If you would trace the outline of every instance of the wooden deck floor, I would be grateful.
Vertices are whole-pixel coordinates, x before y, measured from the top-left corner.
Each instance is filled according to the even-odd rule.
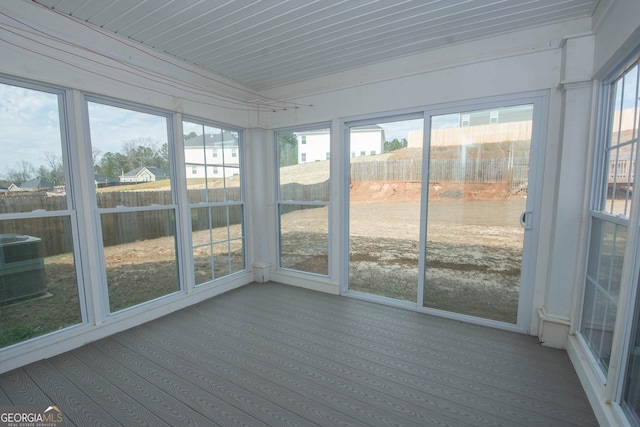
[[[63,412],[67,426],[187,426],[240,425],[263,426],[294,425],[415,426],[438,425],[461,426],[596,426],[597,422],[565,352],[540,346],[536,338],[433,317],[408,311],[271,283],[250,285],[163,318],[53,358],[0,375],[0,405],[57,405]]]

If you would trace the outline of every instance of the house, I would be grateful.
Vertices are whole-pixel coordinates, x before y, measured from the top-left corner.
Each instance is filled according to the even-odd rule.
[[[471,329],[509,331],[554,349],[571,363],[600,425],[640,425],[640,284],[640,192],[633,191],[639,148],[640,1],[634,0],[560,0],[480,2],[374,0],[363,2],[247,2],[245,7],[192,0],[148,2],[17,0],[0,4],[2,27],[0,81],[11,106],[27,99],[47,110],[36,114],[13,114],[4,126],[19,124],[19,131],[0,143],[3,152],[33,160],[50,148],[36,145],[46,135],[64,159],[66,196],[22,206],[0,213],[0,223],[10,223],[13,231],[43,238],[44,257],[63,256],[69,273],[64,295],[65,317],[56,323],[35,317],[51,299],[38,300],[28,317],[3,306],[3,314],[34,335],[12,334],[17,340],[0,348],[0,372],[55,356],[186,308],[257,282],[271,282],[409,310],[403,325],[416,314],[452,319]],[[91,154],[98,141],[166,138],[172,176],[143,167],[122,180],[168,179],[171,192],[109,192],[96,198]],[[388,127],[418,121],[424,131],[403,154],[387,162],[357,162],[364,178],[352,179],[349,158],[382,150]],[[283,184],[276,136],[280,131],[305,135],[309,147],[317,129],[329,129],[329,147],[300,155],[295,177]],[[480,150],[464,138],[475,139],[474,130],[517,125],[526,137],[505,136],[515,149]],[[497,290],[495,275],[510,289],[508,304],[475,297],[474,284]],[[445,135],[437,146],[435,122],[446,115],[463,138],[454,143]],[[435,151],[453,179],[430,182]],[[517,193],[505,184],[518,165],[527,171]],[[371,283],[383,285],[399,279],[410,292],[398,296],[394,289],[371,289]],[[194,183],[188,179],[227,175],[233,171],[239,179]],[[507,173],[482,174],[481,164],[508,165]],[[469,353],[493,346],[495,341],[470,342]],[[510,264],[481,264],[499,251]],[[312,168],[331,158],[320,183]],[[551,363],[540,369],[560,375],[571,370]],[[229,331],[215,337],[227,343],[244,338]],[[375,148],[358,139],[365,134],[376,135]],[[387,182],[363,179],[378,174],[394,177]],[[348,393],[342,382],[325,392]],[[223,138],[208,137],[208,129],[221,129]],[[484,302],[493,313],[471,310]],[[451,250],[454,244],[469,249],[462,255]],[[389,235],[363,242],[365,238],[384,231]],[[460,379],[460,389],[471,388],[467,377]],[[341,334],[350,326],[346,323],[330,333]],[[111,120],[112,136],[100,128]],[[509,398],[507,392],[494,400],[498,405]],[[265,296],[263,304],[284,308]],[[193,130],[200,140],[183,140]],[[393,262],[404,269],[384,271]],[[502,209],[487,210],[498,199]],[[385,124],[385,135],[372,127]],[[382,366],[371,360],[360,367]],[[557,395],[561,405],[571,396]],[[373,355],[372,342],[362,344]]]
[[[184,140],[184,147],[186,170],[186,178],[215,178],[230,177],[238,174],[240,162],[238,137],[237,133],[225,131],[204,134],[191,137]]]
[[[54,188],[53,183],[37,178],[36,178],[23,182],[19,187],[21,191],[35,191],[50,190]]]
[[[330,131],[327,129],[309,129],[295,133],[298,141],[298,163],[304,163],[325,160],[329,160],[330,148]],[[369,125],[354,130],[351,142],[351,157],[358,157],[379,154],[383,153],[385,140],[383,128],[377,125]]]
[[[122,174],[120,178],[120,183],[132,183],[153,182],[166,179],[170,178],[166,172],[159,168],[142,166]]]

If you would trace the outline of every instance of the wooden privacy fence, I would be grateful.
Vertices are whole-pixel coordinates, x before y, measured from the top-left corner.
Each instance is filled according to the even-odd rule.
[[[101,224],[103,232],[104,244],[108,246],[167,236],[175,235],[174,209],[159,209],[161,210],[131,211],[101,214]],[[43,255],[48,256],[71,252],[73,247],[70,220],[68,216],[49,216],[45,217],[7,220],[0,221],[0,234],[23,234],[40,238]],[[49,197],[43,192],[36,193],[5,193],[0,199],[0,214],[32,212],[38,210],[51,212],[67,210],[67,198],[62,196]],[[128,207],[158,205],[168,205],[172,203],[170,191],[146,191],[124,192],[97,192],[98,205],[102,208]],[[200,207],[191,208],[192,230],[195,231],[242,223],[242,206],[228,206]],[[226,193],[226,200],[240,200],[240,188],[194,189],[188,191],[189,204],[224,202]]]
[[[470,158],[463,162],[458,159],[433,159],[430,163],[430,182],[490,183],[507,182],[511,191],[525,191],[529,167],[527,158],[498,159],[492,158]],[[114,245],[174,235],[175,231],[174,211],[170,209],[102,214],[101,221],[105,246]],[[24,234],[41,238],[44,257],[71,252],[72,248],[71,226],[70,219],[65,216],[7,220],[0,221],[0,234]],[[351,182],[366,181],[420,181],[422,177],[422,161],[417,159],[353,162],[350,167]],[[41,210],[50,212],[67,210],[67,198],[60,196],[47,197],[44,192],[25,194],[5,193],[0,199],[0,214],[30,212]],[[170,191],[102,191],[97,193],[98,206],[102,208],[114,208],[118,206],[131,206],[171,205],[172,200]],[[281,214],[310,207],[304,202],[329,200],[329,180],[318,183],[308,184],[291,183],[280,185],[280,200],[301,203],[281,205]],[[192,230],[196,231],[242,223],[242,206],[228,206],[200,207],[196,206],[191,209]],[[241,201],[240,187],[230,188],[188,189],[189,204]]]
[[[453,159],[434,159],[430,161],[429,182],[483,183],[490,183],[507,182],[511,190],[519,190],[526,186],[529,169],[529,158],[470,158],[465,161],[457,158]],[[351,182],[396,180],[417,182],[422,180],[422,161],[418,159],[406,159],[402,160],[355,162],[350,165]]]

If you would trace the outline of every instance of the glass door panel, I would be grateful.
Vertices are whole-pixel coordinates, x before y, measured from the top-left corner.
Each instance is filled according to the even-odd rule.
[[[517,324],[518,307],[525,229],[521,223],[521,218],[526,222],[529,162],[531,148],[533,104],[465,112],[431,117],[426,239],[426,259],[423,301],[425,307]]]
[[[350,171],[351,177],[349,211],[349,289],[416,303],[419,269],[421,184],[423,137],[423,119],[393,121],[349,127],[350,159]]]

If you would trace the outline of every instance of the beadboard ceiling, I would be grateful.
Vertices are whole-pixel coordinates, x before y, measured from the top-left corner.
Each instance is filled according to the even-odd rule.
[[[598,0],[297,0],[57,0],[37,0],[35,2],[140,43],[243,84],[258,91],[453,44],[522,29],[593,16]]]

